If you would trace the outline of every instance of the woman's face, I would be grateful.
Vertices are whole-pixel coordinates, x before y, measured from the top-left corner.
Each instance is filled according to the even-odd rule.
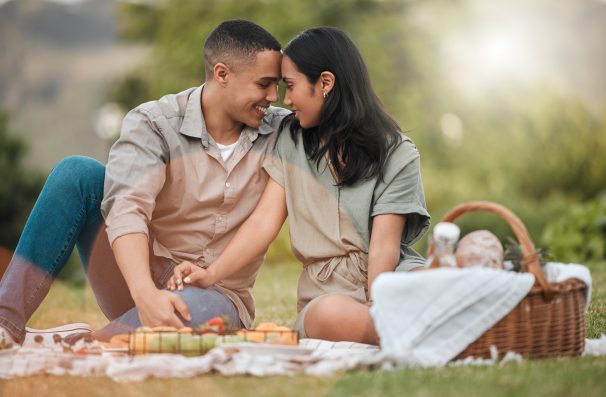
[[[320,113],[324,100],[322,92],[320,78],[316,84],[311,84],[307,78],[303,73],[299,72],[295,65],[288,56],[283,56],[282,60],[281,69],[282,78],[286,86],[284,104],[291,108],[300,124],[304,128],[310,128],[318,126],[320,117]]]

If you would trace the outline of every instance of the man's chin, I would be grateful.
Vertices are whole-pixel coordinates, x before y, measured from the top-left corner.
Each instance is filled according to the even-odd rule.
[[[248,120],[244,122],[245,125],[251,128],[255,129],[259,127],[262,123],[262,119],[260,120],[255,119],[251,120]]]

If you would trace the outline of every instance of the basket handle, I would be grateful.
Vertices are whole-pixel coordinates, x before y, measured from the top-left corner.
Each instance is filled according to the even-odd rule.
[[[522,269],[533,274],[541,288],[546,298],[550,297],[552,292],[540,266],[538,256],[535,252],[534,244],[523,222],[509,209],[497,203],[486,201],[472,201],[458,205],[445,215],[440,221],[447,222],[452,222],[465,213],[478,211],[493,212],[505,220],[509,225],[513,231],[520,245],[523,256],[522,263]],[[434,245],[433,242],[428,245],[427,254],[428,257],[432,255],[434,251]]]

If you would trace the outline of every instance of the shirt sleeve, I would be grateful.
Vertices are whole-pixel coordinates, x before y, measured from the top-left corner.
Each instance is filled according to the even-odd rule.
[[[160,130],[153,122],[145,110],[138,108],[128,113],[123,122],[120,138],[113,146],[110,152],[105,176],[104,189],[104,197],[101,207],[102,214],[105,219],[110,246],[119,237],[127,234],[138,233],[144,233],[149,236],[148,225],[152,218],[156,197],[164,185],[166,168],[169,158],[168,146]]]
[[[429,227],[430,216],[426,208],[424,192],[420,172],[420,158],[415,146],[410,140],[404,140],[391,154],[385,167],[383,180],[378,183],[375,189],[373,206],[371,216],[383,214],[401,214],[406,215],[406,223],[402,238],[402,245],[407,246],[412,245],[422,237]]]
[[[263,167],[272,179],[281,186],[285,188],[284,171],[284,165],[282,159],[282,151],[280,147],[286,135],[288,139],[288,132],[289,131],[285,130],[280,132],[273,150],[271,152],[265,159],[263,163]]]

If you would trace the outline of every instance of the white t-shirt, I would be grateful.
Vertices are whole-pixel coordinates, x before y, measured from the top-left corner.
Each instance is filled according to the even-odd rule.
[[[219,144],[221,143],[216,143],[220,151],[221,156],[225,163],[229,158],[230,158],[233,153],[238,141],[235,142],[235,143],[227,145]]]

